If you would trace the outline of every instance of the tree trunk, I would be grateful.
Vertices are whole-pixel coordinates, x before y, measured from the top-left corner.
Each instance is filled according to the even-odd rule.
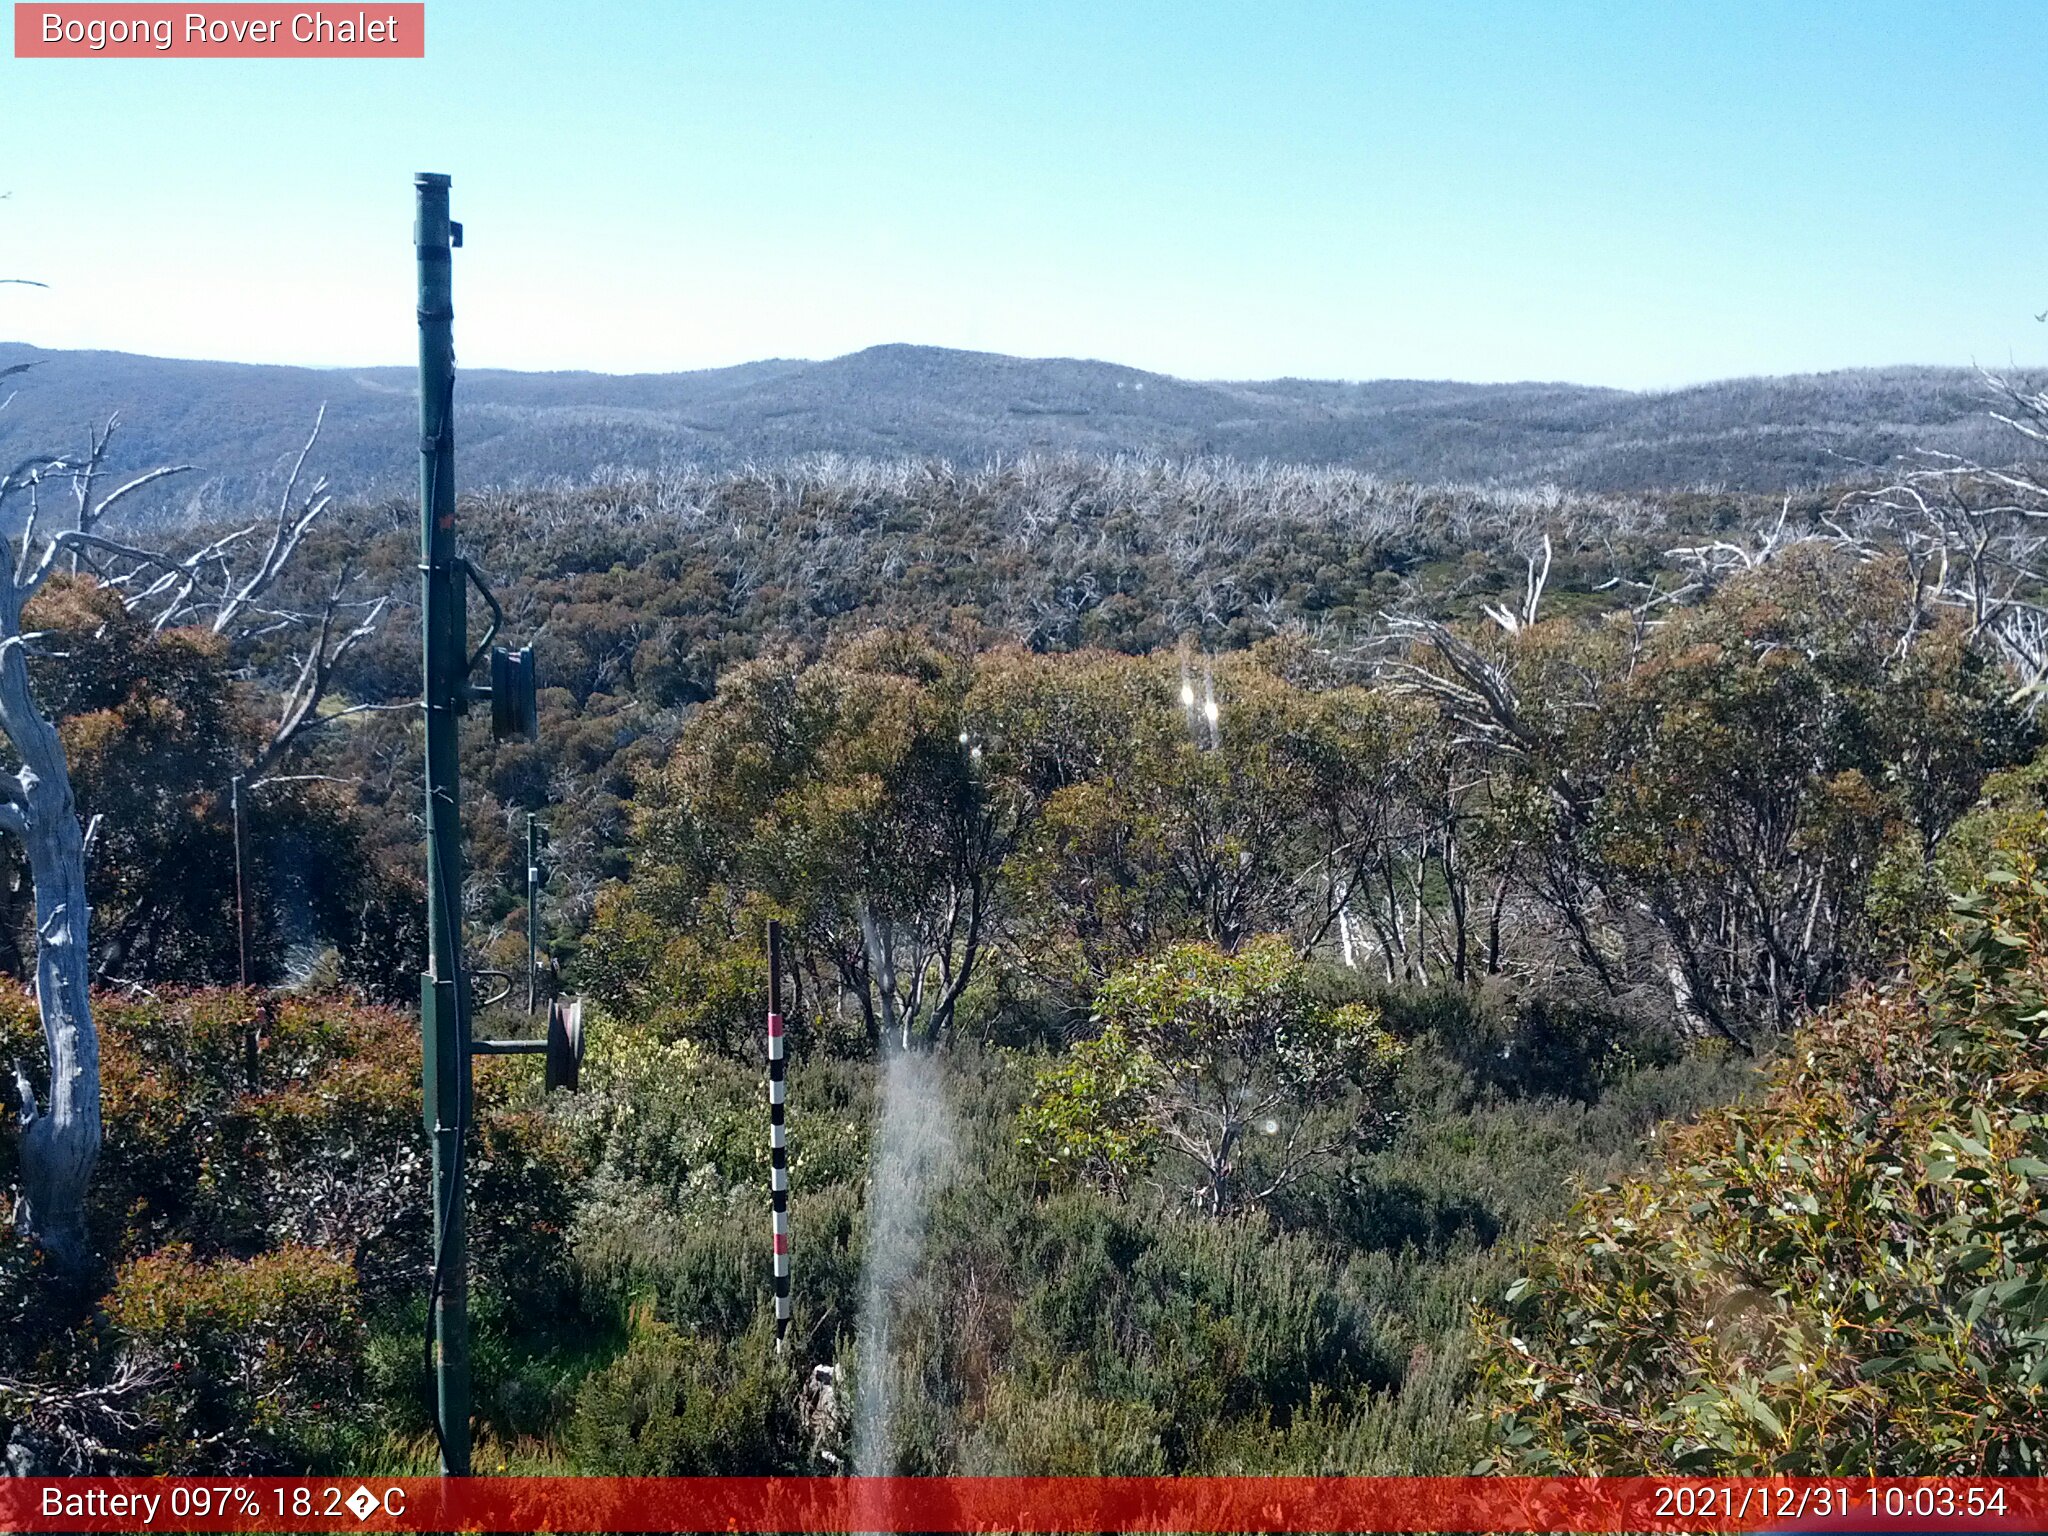
[[[17,642],[0,651],[0,726],[23,757],[19,801],[9,806],[8,825],[23,839],[34,890],[36,926],[36,993],[45,1039],[49,1080],[47,1105],[40,1109],[23,1064],[15,1064],[21,1119],[20,1145],[21,1185],[15,1216],[18,1229],[37,1243],[60,1268],[76,1271],[88,1262],[84,1199],[101,1143],[99,1049],[89,996],[88,925],[82,828],[77,816],[60,737],[32,702],[23,650]]]
[[[1463,865],[1456,859],[1454,838],[1451,824],[1447,821],[1442,848],[1442,862],[1453,926],[1452,965],[1454,979],[1461,986],[1468,981],[1469,966],[1468,949],[1469,945],[1466,876]]]

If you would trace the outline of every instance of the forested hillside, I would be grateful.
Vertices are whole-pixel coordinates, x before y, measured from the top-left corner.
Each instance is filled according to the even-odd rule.
[[[460,526],[543,673],[539,740],[465,749],[470,941],[483,966],[523,964],[525,816],[550,830],[542,939],[596,1008],[581,1093],[545,1095],[525,1063],[482,1062],[474,1171],[479,1469],[645,1472],[1456,1472],[1475,1465],[1984,1470],[2041,1441],[2034,1294],[2002,1291],[2038,1211],[2031,1119],[1955,1120],[1974,1085],[2025,1083],[2039,785],[2036,481],[1955,471],[1793,496],[1423,486],[1345,469],[1048,456],[980,470],[819,458],[762,470],[645,472],[465,498]],[[51,1468],[425,1467],[433,1456],[422,1358],[427,1214],[415,1027],[421,942],[416,511],[400,497],[322,508],[310,480],[243,520],[197,525],[161,554],[107,533],[60,547],[25,616],[29,674],[63,741],[85,822],[107,1134],[78,1263],[10,1237],[0,1397],[19,1455]],[[1834,1144],[1843,1103],[1880,1144],[1952,1147],[1902,1199],[1966,1255],[1925,1276],[1912,1255],[1825,1364],[1836,1398],[1802,1398],[1809,1297],[1844,1250],[1830,1191],[1765,1200],[1720,1166],[1731,1126]],[[769,918],[786,934],[795,1323],[785,1352],[772,1345],[761,1024]],[[1685,1318],[1724,1315],[1712,1288],[1784,1208],[1811,1218],[1756,1262],[1754,1345],[1705,1363],[1617,1300],[1663,1284]],[[1553,1231],[1676,1198],[1699,1250],[1592,1251]],[[33,892],[18,862],[0,914],[16,976],[33,963]],[[242,987],[227,779],[242,774],[249,987]],[[35,1004],[18,992],[1,1021],[41,1095]],[[1922,1405],[1881,1364],[1934,1352],[1953,1345]],[[1873,1440],[1870,1413],[1903,1404],[1935,1425]],[[251,526],[300,530],[272,569]],[[1942,941],[1951,892],[1992,882]],[[1980,1163],[1997,1200],[1948,1190]],[[1609,1401],[1549,1389],[1592,1371]],[[1995,1301],[1997,1349],[1967,1343]]]
[[[773,360],[693,373],[627,376],[475,370],[462,374],[463,454],[467,483],[508,485],[576,481],[618,466],[697,465],[717,471],[823,452],[886,459],[941,457],[967,466],[1029,454],[1226,456],[1245,461],[1342,465],[1389,478],[1615,491],[1709,486],[1769,492],[1820,487],[1878,472],[1918,448],[1986,459],[2003,450],[1980,375],[1963,368],[1902,368],[1727,381],[1652,393],[1548,383],[1481,385],[1410,380],[1194,382],[1095,361],[1022,358],[928,347],[884,346],[825,361]],[[402,368],[314,370],[0,346],[0,370],[26,369],[28,384],[0,420],[0,448],[21,454],[80,438],[88,425],[120,411],[135,456],[194,464],[198,474],[160,509],[179,516],[193,499],[221,513],[276,481],[323,404],[328,412],[326,467],[338,482],[365,496],[406,490],[416,476],[414,376]]]

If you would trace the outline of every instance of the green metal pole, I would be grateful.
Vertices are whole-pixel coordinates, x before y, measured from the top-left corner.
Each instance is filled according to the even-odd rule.
[[[435,1258],[430,1298],[436,1400],[443,1475],[462,1476],[470,1472],[470,1400],[463,1155],[470,1105],[470,1034],[460,929],[463,873],[460,837],[458,727],[467,702],[463,572],[454,543],[455,499],[452,422],[453,380],[451,248],[460,235],[449,219],[449,176],[420,172],[416,184],[421,462],[421,545],[429,971],[422,977],[423,1113],[432,1142]]]

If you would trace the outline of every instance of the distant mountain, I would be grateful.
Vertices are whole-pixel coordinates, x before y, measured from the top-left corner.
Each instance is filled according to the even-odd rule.
[[[1194,382],[1105,363],[888,345],[821,362],[779,360],[661,376],[470,371],[459,376],[458,456],[465,486],[582,478],[601,468],[687,461],[714,468],[825,451],[872,457],[941,457],[972,463],[1031,452],[1209,455],[1356,466],[1391,478],[1619,490],[1710,484],[1764,492],[1843,480],[1919,447],[2003,459],[2012,445],[1986,417],[1983,384],[1968,370],[1912,367],[1732,381],[1646,394],[1563,384],[1480,385],[1402,380]],[[0,345],[0,367],[34,365],[9,381],[19,394],[0,416],[0,450],[9,456],[81,440],[87,424],[121,412],[125,465],[189,461],[201,472],[182,494],[232,502],[276,483],[324,402],[328,420],[315,465],[349,495],[399,494],[414,484],[417,428],[410,369],[314,370]]]

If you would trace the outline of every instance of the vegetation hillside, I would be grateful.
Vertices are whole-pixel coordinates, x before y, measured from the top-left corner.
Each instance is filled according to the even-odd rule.
[[[1194,382],[1093,360],[1035,359],[894,344],[824,361],[774,360],[690,373],[629,376],[465,370],[461,386],[464,476],[471,484],[530,485],[577,481],[618,466],[694,465],[717,471],[823,453],[888,460],[942,458],[969,465],[1033,454],[1204,456],[1353,468],[1388,478],[1619,491],[1715,486],[1766,492],[1814,488],[1877,472],[1918,448],[1989,460],[2002,446],[1984,415],[1986,385],[1971,369],[1910,367],[1720,382],[1647,393],[1543,382],[1488,385],[1406,380]],[[0,419],[0,445],[14,456],[74,440],[113,410],[124,415],[138,457],[194,464],[199,475],[162,504],[163,516],[182,516],[192,500],[223,513],[279,480],[319,409],[328,408],[328,465],[336,480],[364,495],[403,493],[416,483],[417,410],[412,371],[401,368],[315,370],[0,346],[0,370],[27,369],[31,384]]]
[[[1673,542],[1749,535],[1776,516],[1775,502],[1731,496],[1605,497],[1409,486],[1344,471],[1136,461],[1031,460],[983,472],[819,459],[768,473],[625,475],[582,488],[482,494],[461,504],[465,543],[506,594],[513,634],[533,636],[542,683],[540,740],[472,751],[464,771],[477,918],[523,954],[524,814],[544,812],[551,835],[549,938],[572,956],[603,882],[626,873],[626,821],[640,781],[728,668],[770,653],[810,659],[877,628],[923,627],[969,649],[1014,644],[1045,655],[1085,649],[1204,658],[1291,633],[1358,676],[1387,614],[1406,611],[1485,622],[1481,606],[1521,591],[1547,531],[1556,534],[1545,600],[1554,613],[1622,611],[1641,583],[1661,578]],[[417,547],[416,512],[400,501],[338,509],[308,536],[302,576],[288,572],[277,601],[316,613],[334,589],[358,616],[382,599],[381,622],[338,663],[329,708],[367,707],[330,727],[304,768],[347,783],[346,795],[282,784],[251,799],[248,815],[294,795],[356,815],[364,848],[381,881],[352,895],[355,930],[345,938],[310,896],[353,889],[343,880],[269,890],[303,864],[259,826],[249,846],[260,884],[254,976],[274,981],[324,948],[391,959],[388,970],[352,976],[383,1000],[410,1001],[417,985],[391,945],[417,882]],[[232,727],[184,734],[177,763],[123,751],[119,734],[81,761],[81,773],[142,771],[141,779],[84,794],[171,798],[179,817],[110,816],[107,837],[205,839],[197,866],[216,873],[155,921],[204,928],[211,959],[150,970],[120,941],[100,946],[102,974],[134,980],[232,981],[225,782],[255,749],[269,705],[292,686],[303,638],[288,629],[238,656],[139,624],[92,644],[68,640],[69,665],[44,669],[62,713],[83,716],[123,697],[138,719],[170,685],[152,667],[198,668]],[[95,865],[96,878],[170,892],[190,870],[140,849]],[[1799,527],[1819,531],[1834,499],[1815,496],[1798,504]],[[102,934],[134,900],[101,888]],[[26,916],[25,881],[0,896],[16,927]],[[69,631],[54,607],[38,623]]]
[[[2034,544],[2011,482],[1957,477],[1786,498],[1419,487],[1342,469],[1034,457],[981,471],[821,458],[768,471],[642,473],[465,501],[463,535],[541,656],[541,739],[467,752],[470,944],[481,966],[523,964],[525,816],[550,830],[541,937],[595,1009],[582,1093],[546,1095],[524,1061],[483,1062],[474,1171],[479,1467],[627,1472],[1457,1472],[1474,1465],[2011,1469],[2039,1439],[2032,1072],[2039,826]],[[189,566],[107,538],[52,573],[29,607],[29,677],[57,724],[86,822],[107,1131],[79,1267],[12,1232],[0,1247],[0,1402],[17,1462],[62,1469],[424,1468],[434,1453],[425,1395],[426,1211],[414,1025],[420,945],[415,514],[397,499],[334,509],[264,599],[278,621],[218,626],[193,602],[230,527],[194,528]],[[772,1344],[762,1027],[769,919],[785,933],[796,1319],[784,1351]],[[19,867],[0,891],[15,1102],[40,1092],[33,894]],[[508,1003],[481,1022],[493,1034],[531,1027]],[[1938,943],[1951,892],[1984,886]],[[314,722],[276,745],[303,698]]]

